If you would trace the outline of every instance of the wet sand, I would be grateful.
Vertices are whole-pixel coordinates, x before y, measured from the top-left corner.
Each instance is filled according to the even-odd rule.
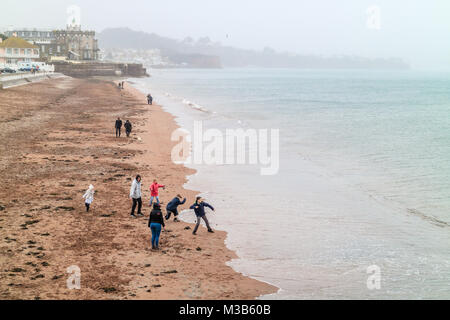
[[[158,105],[147,106],[144,95],[126,85],[126,90],[121,90],[112,82],[101,80],[84,80],[63,78],[0,91],[0,209],[0,299],[253,299],[263,294],[277,292],[276,287],[245,277],[225,264],[237,256],[225,247],[226,232],[208,234],[202,225],[196,237],[192,235],[193,224],[166,222],[166,231],[161,234],[161,252],[150,251],[150,231],[147,226],[149,211],[149,186],[154,178],[167,187],[159,193],[161,200],[167,204],[178,192],[187,197],[187,203],[179,208],[179,212],[193,203],[196,191],[182,189],[187,176],[195,172],[171,161],[170,152],[175,142],[170,142],[170,135],[176,126],[173,116],[165,112]],[[128,197],[131,180],[139,173],[143,178],[143,197],[145,218],[130,219],[131,201]],[[132,122],[133,130],[131,137],[115,138],[114,121],[119,116]],[[81,290],[68,290],[66,283],[69,276],[66,269],[74,264],[81,269]],[[90,183],[95,186],[96,194],[89,213],[85,212],[82,196]]]

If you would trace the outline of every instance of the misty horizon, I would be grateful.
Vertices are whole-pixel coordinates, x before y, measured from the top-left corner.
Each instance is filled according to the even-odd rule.
[[[249,1],[244,4],[233,1],[211,4],[199,0],[186,3],[175,0],[168,3],[151,3],[135,0],[128,1],[125,5],[118,1],[109,1],[106,6],[104,1],[93,3],[85,0],[73,1],[53,1],[49,0],[27,1],[27,6],[19,5],[15,1],[7,0],[2,4],[3,11],[12,13],[1,17],[0,28],[39,28],[62,29],[66,27],[67,7],[74,4],[81,8],[81,27],[86,30],[94,30],[99,33],[108,28],[128,28],[132,30],[155,34],[181,41],[189,36],[196,40],[206,37],[224,46],[260,51],[267,47],[281,53],[288,53],[329,57],[340,56],[355,56],[367,58],[402,59],[414,69],[437,70],[450,70],[450,43],[443,41],[450,30],[450,22],[446,13],[450,5],[442,1],[434,1],[430,4],[412,1],[393,4],[387,1],[350,1],[343,5],[324,0],[315,3],[305,2],[280,1],[275,5],[267,1],[258,2]],[[368,25],[373,17],[369,10],[374,7],[379,9],[379,25],[372,28]]]

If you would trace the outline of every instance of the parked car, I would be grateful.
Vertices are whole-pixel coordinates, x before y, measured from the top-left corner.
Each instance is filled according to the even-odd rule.
[[[7,68],[0,69],[0,72],[3,73],[16,73],[16,70],[6,67]]]
[[[20,70],[18,71],[25,72],[29,72],[33,69],[30,67],[23,67],[18,69]]]

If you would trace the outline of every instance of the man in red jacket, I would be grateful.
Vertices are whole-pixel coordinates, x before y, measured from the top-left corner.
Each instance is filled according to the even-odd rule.
[[[150,201],[150,206],[152,206],[153,199],[156,198],[158,204],[160,204],[159,195],[159,193],[158,189],[161,188],[165,189],[165,186],[163,185],[158,184],[156,180],[153,180],[153,182],[151,186],[150,187],[151,196]]]

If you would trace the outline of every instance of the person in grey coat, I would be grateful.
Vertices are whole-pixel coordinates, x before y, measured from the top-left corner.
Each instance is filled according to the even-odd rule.
[[[141,196],[142,198],[141,187],[141,176],[137,175],[135,179],[132,183],[129,196],[132,201],[131,217],[136,218],[135,214],[134,214],[136,207],[137,206],[138,206],[137,215],[140,216],[144,216],[141,212],[142,205],[142,201]]]

